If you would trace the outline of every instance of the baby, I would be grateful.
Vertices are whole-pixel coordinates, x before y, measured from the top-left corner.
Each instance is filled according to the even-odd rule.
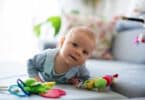
[[[85,65],[85,61],[90,57],[92,53],[95,48],[96,38],[95,34],[92,30],[85,26],[80,26],[70,29],[70,31],[63,37],[62,37],[59,43],[59,48],[53,49],[48,49],[39,54],[35,55],[33,58],[28,60],[28,72],[29,76],[34,78],[38,81],[54,81],[58,83],[71,83],[76,84],[81,81],[87,80],[90,76],[89,77],[89,72],[86,68]]]

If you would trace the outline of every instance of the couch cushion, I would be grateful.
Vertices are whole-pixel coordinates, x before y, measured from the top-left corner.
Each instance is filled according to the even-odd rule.
[[[145,65],[143,64],[135,64],[124,62],[114,61],[92,60],[88,60],[86,66],[87,64],[87,67],[91,73],[91,76],[102,76],[107,74],[111,74],[111,75],[118,72],[119,76],[115,81],[116,82],[112,85],[112,89],[115,91],[128,97],[140,97],[145,96]]]
[[[0,61],[0,80],[2,80],[7,78],[11,78],[19,76],[26,76],[26,70],[27,72],[25,64],[19,62],[7,61]]]
[[[61,98],[61,99],[66,100],[71,100],[69,99],[74,100],[110,100],[123,99],[128,98],[124,96],[109,90],[103,91],[105,92],[90,91],[82,89],[77,89],[72,86],[66,85],[58,85],[60,86],[56,86],[66,91],[67,95]]]
[[[124,99],[115,99],[118,100],[145,100],[145,97],[140,97],[142,98],[138,97],[140,98],[136,98]]]

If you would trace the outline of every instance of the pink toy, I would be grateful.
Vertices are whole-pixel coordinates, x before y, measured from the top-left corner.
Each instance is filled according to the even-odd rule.
[[[50,90],[49,90],[45,93],[40,94],[40,96],[48,98],[60,98],[62,96],[66,95],[66,92],[61,89],[52,89]]]
[[[143,34],[139,34],[134,40],[135,45],[136,44],[145,43],[145,34],[141,33]]]

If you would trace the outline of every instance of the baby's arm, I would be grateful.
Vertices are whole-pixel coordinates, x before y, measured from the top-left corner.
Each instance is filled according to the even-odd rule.
[[[36,79],[37,81],[41,81],[42,83],[42,80],[39,76],[39,72],[41,72],[43,68],[43,64],[44,64],[46,58],[46,54],[42,54],[44,53],[36,55],[33,57],[34,58],[28,60],[27,65],[27,70],[29,77]]]
[[[79,87],[80,84],[86,80],[87,80],[91,77],[90,76],[89,72],[85,66],[86,65],[84,65],[80,67],[79,70],[79,75],[78,76],[74,76],[74,77],[68,80],[68,83],[74,85],[74,86]]]
[[[81,81],[84,81],[90,78],[90,74],[88,70],[84,64],[83,66],[81,66],[79,70],[80,76],[79,76]]]
[[[76,77],[76,76],[68,80],[68,83],[73,85],[77,87],[77,85],[81,82],[79,78],[80,77]]]

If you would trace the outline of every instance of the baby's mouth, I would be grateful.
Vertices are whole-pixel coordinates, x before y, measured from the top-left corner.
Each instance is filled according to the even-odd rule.
[[[74,56],[70,55],[70,56],[74,61],[78,61],[77,60]]]

